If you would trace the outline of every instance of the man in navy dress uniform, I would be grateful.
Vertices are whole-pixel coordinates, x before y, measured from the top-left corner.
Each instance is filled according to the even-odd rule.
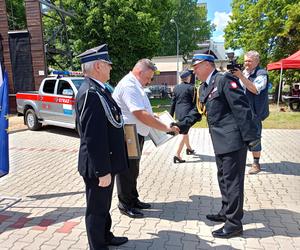
[[[106,89],[104,83],[110,79],[111,62],[108,53],[106,43],[97,47],[89,50],[79,55],[83,71],[86,77],[79,90],[76,99],[76,122],[80,138],[80,144],[78,164],[78,171],[85,181],[87,206],[85,217],[86,227],[89,245],[91,250],[107,250],[109,245],[120,245],[128,241],[127,237],[117,237],[110,231],[112,221],[109,212],[111,205],[112,195],[114,183],[114,175],[128,168],[127,153],[125,143],[121,110],[112,98],[110,92]]]
[[[210,133],[213,145],[218,172],[218,181],[220,190],[222,197],[222,204],[221,208],[217,214],[210,214],[206,216],[208,220],[225,223],[222,227],[212,232],[213,237],[228,238],[242,234],[243,230],[242,224],[244,192],[244,177],[247,152],[247,146],[255,146],[259,141],[257,134],[257,127],[255,124],[254,116],[246,96],[237,78],[229,73],[222,74],[215,69],[214,56],[203,54],[197,54],[193,56],[192,64],[197,78],[203,82],[200,88],[199,100],[201,109],[201,113],[206,114]],[[188,125],[188,123],[193,123],[193,117],[188,115],[181,123],[176,123],[180,128]]]

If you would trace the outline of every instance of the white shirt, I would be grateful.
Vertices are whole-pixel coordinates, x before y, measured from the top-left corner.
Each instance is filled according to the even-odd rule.
[[[262,90],[266,88],[267,82],[267,76],[265,75],[259,75],[254,79],[253,83],[256,88],[257,92],[256,95],[259,95]],[[251,71],[253,72],[249,72],[246,70],[243,71],[244,76],[248,79],[250,75],[254,73],[255,70]],[[243,82],[240,79],[240,83],[244,89],[245,92],[246,90],[246,88]]]
[[[125,125],[126,124],[136,124],[137,131],[140,135],[145,136],[149,135],[150,127],[146,125],[140,121],[134,116],[132,112],[142,110],[144,110],[151,114],[153,114],[150,102],[141,84],[133,74],[131,71],[127,75],[122,78],[114,90],[112,95],[114,99],[118,105],[121,109]]]
[[[205,82],[207,83],[207,87],[209,85],[210,81],[211,78],[214,71],[213,69],[212,71],[207,78]]]

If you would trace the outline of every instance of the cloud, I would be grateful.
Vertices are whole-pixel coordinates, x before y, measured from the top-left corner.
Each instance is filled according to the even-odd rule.
[[[213,41],[218,42],[224,42],[225,41],[224,37],[224,33],[221,33],[223,34],[213,36]]]
[[[224,29],[230,20],[230,18],[231,12],[228,13],[224,12],[220,12],[216,11],[214,14],[214,17],[213,24],[215,24],[216,28],[216,32],[223,32]]]

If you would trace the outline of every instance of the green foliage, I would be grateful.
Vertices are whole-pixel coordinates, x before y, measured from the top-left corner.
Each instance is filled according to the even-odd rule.
[[[225,44],[226,48],[230,47],[234,49],[242,48],[244,51],[253,50],[257,50],[261,55],[261,60],[264,67],[268,62],[276,61],[289,55],[299,50],[300,38],[300,5],[299,0],[232,0],[232,14],[231,21],[227,26],[225,30]]]
[[[162,40],[161,41],[161,45],[159,51],[159,55],[176,55],[177,50],[176,45],[176,41],[177,37],[176,28],[175,24],[169,22],[173,18],[178,26],[180,46],[179,44],[179,54],[182,55],[186,62],[190,54],[193,50],[198,49],[197,44],[198,43],[206,40],[210,37],[213,30],[213,27],[207,19],[207,10],[202,6],[197,6],[197,0],[173,0],[168,2],[168,9],[161,12],[162,14],[160,17],[161,23],[162,23],[160,32]]]
[[[68,25],[68,32],[71,42],[71,50],[74,56],[73,65],[75,65],[75,69],[79,69],[79,63],[75,56],[89,48],[97,46],[103,43],[107,43],[109,47],[109,52],[113,62],[113,69],[111,73],[111,82],[114,84],[131,69],[138,59],[145,58],[151,58],[158,55],[172,55],[176,54],[176,34],[175,25],[170,23],[170,19],[174,18],[179,27],[180,33],[180,53],[187,57],[188,53],[196,49],[196,43],[207,39],[211,33],[210,23],[206,21],[206,14],[205,9],[196,7],[197,0],[106,0],[102,1],[94,0],[64,0],[64,9],[73,9],[76,13],[76,18],[65,17]],[[53,21],[44,22],[44,28],[49,30],[48,37],[56,26]],[[60,41],[56,43],[61,46]],[[58,0],[54,1],[58,4]]]
[[[76,20],[68,18],[69,35],[71,33],[73,42],[71,48],[75,56],[76,55],[92,47],[98,46],[103,43],[107,43],[109,47],[109,52],[113,62],[113,68],[111,76],[112,83],[116,83],[125,74],[130,70],[138,59],[146,57],[153,57],[156,51],[160,41],[159,30],[159,22],[157,18],[151,14],[151,4],[155,1],[139,0],[107,0],[105,1],[91,0],[84,1],[80,0],[68,0],[64,2],[68,7],[77,6],[76,11],[77,16]],[[74,59],[74,63],[78,63],[77,59]],[[155,2],[163,2],[163,0]]]
[[[206,8],[197,5],[197,0],[79,0],[51,0],[51,3],[62,9],[73,12],[76,17],[67,16],[48,7],[43,7],[43,33],[48,52],[47,65],[53,68],[80,70],[80,65],[76,56],[86,50],[104,43],[108,44],[110,56],[114,64],[111,74],[111,83],[115,83],[131,69],[138,59],[162,55],[176,55],[176,26],[169,21],[173,18],[179,27],[180,52],[186,60],[193,50],[197,48],[197,44],[209,38],[213,28],[207,20]],[[26,28],[24,0],[6,0],[8,8],[11,29],[22,29]],[[66,23],[66,30],[62,24]],[[69,57],[73,58],[71,63]]]
[[[24,0],[6,0],[7,14],[8,18],[8,22],[9,30],[22,30],[26,29],[27,25],[26,24],[26,18],[25,9]]]

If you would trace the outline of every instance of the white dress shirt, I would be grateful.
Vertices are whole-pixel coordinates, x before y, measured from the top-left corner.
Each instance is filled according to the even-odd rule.
[[[112,95],[114,99],[118,105],[121,109],[125,125],[126,124],[136,124],[137,131],[140,135],[145,136],[149,135],[150,127],[146,125],[140,121],[134,116],[132,112],[142,110],[144,110],[151,114],[153,114],[150,102],[141,84],[133,74],[134,73],[130,72],[125,76],[123,77],[116,87]]]

